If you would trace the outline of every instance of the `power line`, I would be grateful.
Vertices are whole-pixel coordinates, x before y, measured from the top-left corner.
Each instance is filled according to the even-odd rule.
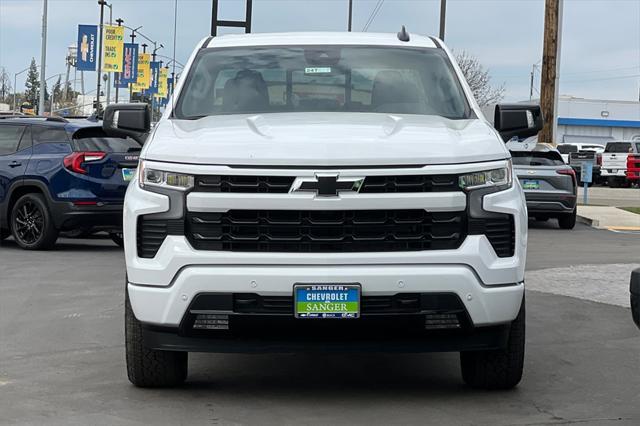
[[[362,32],[366,32],[371,24],[375,19],[382,6],[384,2],[384,0],[378,0],[378,1],[374,7],[374,8],[363,28]]]
[[[582,71],[566,72],[564,72],[560,75],[566,75],[587,74],[593,73],[608,72],[614,71],[635,70],[640,69],[640,65],[630,67],[614,68],[596,70]]]

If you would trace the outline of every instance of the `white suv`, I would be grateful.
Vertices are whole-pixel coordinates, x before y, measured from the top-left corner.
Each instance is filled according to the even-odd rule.
[[[539,106],[497,106],[495,130],[485,119],[449,50],[438,39],[408,34],[308,33],[233,35],[204,39],[193,53],[166,111],[146,140],[136,178],[130,185],[125,199],[124,230],[127,275],[126,294],[126,349],[129,380],[139,386],[168,386],[186,380],[188,351],[251,353],[307,351],[460,351],[463,377],[469,385],[486,388],[513,388],[520,380],[523,366],[525,321],[524,294],[527,218],[524,194],[513,174],[510,155],[502,139],[535,135],[542,125]],[[112,105],[105,111],[105,131],[139,137],[149,130],[148,109],[143,104]]]

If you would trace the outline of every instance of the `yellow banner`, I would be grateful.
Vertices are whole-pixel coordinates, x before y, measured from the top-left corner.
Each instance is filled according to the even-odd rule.
[[[104,25],[103,52],[103,65],[102,70],[105,72],[122,72],[123,68],[124,28],[120,26],[114,26]]]
[[[147,53],[138,53],[138,70],[137,79],[136,83],[132,84],[132,92],[141,92],[146,89],[150,87],[151,73],[150,67],[151,55]]]
[[[168,69],[163,67],[160,70],[160,74],[158,84],[158,93],[154,94],[154,97],[162,99],[168,97]]]

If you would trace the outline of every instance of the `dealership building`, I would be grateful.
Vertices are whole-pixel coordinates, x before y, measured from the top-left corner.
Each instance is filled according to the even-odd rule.
[[[640,102],[587,99],[564,96],[559,98],[558,112],[557,143],[569,143],[573,142],[596,143],[604,144],[609,141],[618,140],[640,140]]]

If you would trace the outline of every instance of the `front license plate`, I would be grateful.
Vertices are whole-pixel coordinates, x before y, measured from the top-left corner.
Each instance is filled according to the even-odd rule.
[[[122,171],[123,180],[126,182],[127,182],[131,181],[134,177],[137,169],[127,168],[123,168]]]
[[[294,290],[295,318],[358,318],[360,313],[360,300],[361,286],[358,284],[296,284]]]
[[[523,180],[522,182],[522,186],[524,190],[536,190],[540,188],[540,182],[537,180]]]

